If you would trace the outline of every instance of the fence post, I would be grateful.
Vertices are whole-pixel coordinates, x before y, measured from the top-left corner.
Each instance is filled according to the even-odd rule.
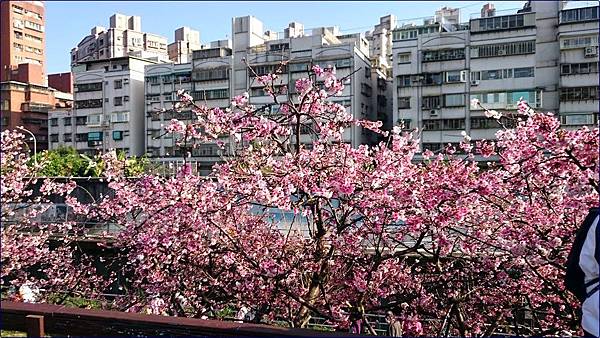
[[[28,315],[26,317],[27,337],[43,337],[45,336],[44,327],[44,318],[43,316],[35,315]]]

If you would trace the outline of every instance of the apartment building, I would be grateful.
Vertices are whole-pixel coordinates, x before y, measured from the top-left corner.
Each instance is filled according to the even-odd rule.
[[[294,84],[297,79],[307,76],[311,65],[335,66],[338,78],[348,77],[343,93],[331,100],[344,105],[356,118],[366,118],[373,115],[375,111],[370,99],[373,95],[371,61],[370,63],[368,42],[364,36],[340,36],[338,27],[324,27],[312,29],[310,33],[305,31],[303,25],[293,22],[281,33],[264,30],[262,22],[253,16],[233,17],[232,24],[233,50],[233,64],[232,79],[233,95],[249,92],[250,102],[256,105],[271,104],[272,100],[263,90],[261,85],[256,81],[256,76],[276,71],[282,61],[287,62],[283,69],[280,81],[288,87],[289,93],[294,95]],[[370,141],[370,136],[363,128],[352,127],[345,131],[343,141],[356,146]],[[308,133],[302,137],[301,142],[309,148],[312,141]],[[278,99],[285,103],[288,95],[280,95]],[[254,70],[249,72],[247,64]],[[271,106],[275,111],[280,107]]]
[[[103,60],[120,57],[129,56],[133,56],[138,58],[151,59],[160,62],[167,62],[169,58],[167,46],[167,38],[162,36],[142,31],[141,22],[141,17],[137,16],[129,16],[117,13],[110,17],[109,22],[109,28],[98,26],[92,28],[90,34],[83,38],[79,44],[71,50],[71,62],[72,66],[82,62],[96,60]]]
[[[0,41],[1,70],[0,77],[0,81],[16,80],[16,71],[19,64],[26,63],[35,64],[41,66],[40,79],[32,79],[32,82],[38,85],[45,85],[46,72],[45,47],[45,9],[42,1],[2,1],[0,4],[0,34],[2,38]]]
[[[72,110],[64,109],[51,113],[49,121],[49,132],[52,148],[63,145],[75,147],[79,152],[92,155],[112,149],[122,150],[128,155],[140,156],[145,153],[145,126],[144,66],[157,63],[150,60],[129,56],[104,60],[94,60],[82,62],[71,68],[74,75],[74,106]]]
[[[200,32],[192,29],[188,27],[180,27],[175,32],[175,42],[168,44],[168,50],[169,60],[175,63],[186,63],[191,62],[191,59],[193,50],[201,49],[202,48],[200,40]]]
[[[165,132],[165,128],[171,119],[175,118],[190,123],[195,117],[190,109],[177,113],[170,111],[174,103],[178,101],[177,92],[181,89],[188,91],[197,103],[211,108],[220,107],[224,109],[228,108],[230,104],[230,78],[232,58],[231,44],[226,41],[216,41],[202,49],[193,51],[191,62],[180,64],[163,64],[146,66],[145,72],[146,78],[146,151],[148,156],[163,162],[182,161],[189,151],[195,170],[202,174],[208,174],[211,170],[213,164],[219,161],[224,152],[216,143],[208,143],[188,148],[176,145],[176,141],[171,134]],[[158,113],[163,109],[167,109],[167,113]]]
[[[68,107],[72,105],[73,96],[68,86],[60,86],[65,92],[47,85],[39,84],[42,77],[41,65],[29,63],[21,63],[12,72],[12,80],[0,82],[0,126],[2,130],[24,128],[33,135],[34,139],[26,132],[27,136],[26,140],[31,150],[44,150],[49,149],[48,116],[55,108]],[[50,83],[54,83],[59,74],[52,74],[48,76],[53,79]],[[68,77],[65,73],[61,84],[65,84]]]
[[[518,100],[522,98],[535,108],[544,111],[571,113],[577,117],[563,117],[563,123],[574,123],[574,118],[589,124],[597,120],[588,112],[597,112],[597,73],[592,75],[593,65],[594,50],[597,46],[597,18],[597,6],[585,11],[583,22],[570,22],[559,25],[560,2],[528,1],[521,10],[506,12],[496,12],[492,4],[484,5],[480,15],[473,15],[467,24],[460,24],[458,12],[447,8],[438,11],[435,16],[418,25],[406,23],[393,31],[393,70],[395,85],[393,100],[394,123],[404,125],[405,129],[419,128],[422,132],[422,149],[439,150],[449,143],[458,143],[463,137],[460,132],[465,131],[475,140],[494,138],[500,124],[493,120],[485,117],[482,110],[469,104],[470,99],[478,99],[486,107],[507,114],[516,112]],[[564,76],[560,75],[561,63],[584,63],[585,75],[572,76],[570,66],[564,66]],[[585,88],[570,96],[568,90],[561,89],[566,83],[575,88]],[[586,104],[577,103],[577,109],[572,102],[583,95],[583,91],[587,92]],[[560,50],[557,27],[562,33]],[[589,61],[584,62],[586,49]],[[563,14],[573,19],[573,14]],[[595,98],[595,110],[591,110]],[[581,40],[576,35],[583,36]]]
[[[571,127],[578,127],[582,125],[598,125],[598,110],[599,106],[598,95],[599,90],[598,85],[599,81],[598,72],[598,50],[599,6],[586,6],[587,3],[570,2],[560,12],[558,27],[558,31],[560,47],[560,82],[560,116],[562,124]]]

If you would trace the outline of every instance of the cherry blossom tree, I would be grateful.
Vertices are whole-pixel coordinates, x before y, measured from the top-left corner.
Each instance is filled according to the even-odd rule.
[[[57,222],[53,204],[62,198],[73,199],[69,196],[76,188],[76,184],[69,180],[61,182],[53,179],[40,179],[36,173],[43,171],[48,162],[44,160],[37,162],[31,161],[24,135],[17,131],[6,130],[1,133],[1,217],[2,227],[1,274],[2,286],[14,290],[6,294],[7,299],[18,299],[19,295],[15,291],[24,285],[32,289],[38,289],[44,292],[39,293],[37,301],[43,301],[50,296],[58,296],[58,303],[65,298],[64,291],[82,294],[90,294],[92,280],[96,280],[96,271],[76,244],[77,237],[82,234],[83,229],[73,222]]]
[[[291,95],[280,74],[254,75],[274,101],[271,105],[253,106],[247,93],[234,98],[229,109],[203,107],[182,91],[174,110],[191,109],[197,118],[191,123],[174,120],[166,127],[186,150],[203,142],[217,142],[227,154],[208,177],[193,176],[188,165],[174,177],[145,176],[134,180],[123,177],[119,161],[106,160],[106,173],[115,194],[94,205],[75,207],[93,219],[121,224],[124,230],[105,241],[119,253],[111,263],[124,291],[114,305],[123,310],[196,317],[213,314],[231,304],[245,304],[253,309],[256,321],[283,320],[296,327],[306,326],[312,316],[322,317],[341,328],[369,313],[399,312],[408,334],[488,336],[496,332],[534,335],[577,332],[576,299],[564,290],[561,280],[569,247],[578,226],[598,197],[598,129],[564,130],[553,115],[534,111],[522,100],[518,113],[508,116],[486,109],[484,114],[504,125],[493,140],[471,140],[467,133],[457,149],[451,146],[438,153],[426,151],[419,155],[419,131],[380,130],[381,123],[354,119],[343,106],[329,100],[342,92],[346,78],[337,79],[333,68],[314,67],[307,78],[295,81]],[[343,141],[349,128],[364,128],[382,135],[385,141],[372,146],[364,145],[354,148]],[[374,333],[371,323],[365,322],[368,330]]]

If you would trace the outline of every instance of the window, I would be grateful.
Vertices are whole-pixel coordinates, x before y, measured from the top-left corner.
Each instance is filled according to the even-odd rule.
[[[218,89],[202,91],[192,92],[191,94],[194,100],[204,100],[221,99],[225,99],[229,98],[229,96],[228,89],[224,88],[226,89]]]
[[[146,82],[150,83],[151,84],[159,84],[160,80],[158,76],[153,76],[149,77],[146,77]]]
[[[224,67],[223,68],[219,68],[203,70],[194,71],[192,74],[192,79],[195,81],[205,81],[218,80],[227,79],[229,76],[228,68]]]
[[[397,77],[398,81],[398,87],[410,87],[411,85],[411,76],[409,75],[402,75]]]
[[[399,97],[398,100],[398,108],[401,109],[406,109],[410,108],[410,97]]]
[[[102,114],[95,114],[93,115],[88,115],[87,118],[86,124],[90,126],[98,126],[102,124],[103,116]]]
[[[534,68],[532,67],[526,67],[524,68],[515,68],[514,71],[514,78],[534,77]]]
[[[501,127],[498,121],[495,119],[484,117],[471,117],[470,122],[471,120],[471,129],[496,129]]]
[[[447,107],[454,107],[465,106],[465,95],[461,93],[462,94],[448,94],[444,95],[444,106]]]
[[[121,97],[116,97],[115,96],[113,105],[116,106],[122,106],[123,98]]]
[[[77,133],[76,136],[76,142],[87,142],[88,133]]]
[[[102,106],[103,100],[101,99],[88,99],[90,100],[85,100],[75,101],[75,107],[78,109],[97,108],[103,107]]]
[[[44,26],[41,25],[36,23],[25,20],[24,23],[26,28],[28,28],[36,31],[43,32],[44,30]]]
[[[472,23],[472,32],[479,32],[497,30],[502,30],[523,27],[525,27],[525,23],[524,16],[527,14],[518,14],[514,15],[500,16],[478,19]]]
[[[113,140],[123,140],[123,131],[114,131],[113,130],[112,135]]]
[[[461,48],[462,49],[451,49],[439,50],[423,51],[423,62],[454,60],[465,59],[465,50]]]
[[[599,7],[595,6],[596,7],[574,8],[576,9],[565,10],[561,11],[560,16],[560,22],[561,24],[565,23],[581,21],[590,21],[599,19],[598,11]]]
[[[292,63],[290,64],[289,65],[289,71],[292,72],[305,72],[309,70],[310,66],[310,64],[308,63]]]
[[[63,122],[64,126],[71,126],[72,122],[71,117],[65,117],[64,119],[63,117]]]
[[[422,84],[426,86],[429,85],[441,85],[442,83],[442,73],[426,73],[424,74],[423,75],[423,80]]]
[[[56,134],[50,134],[49,136],[50,142],[58,142],[58,136],[60,135]]]
[[[466,80],[466,71],[459,70],[457,71],[450,71],[446,72],[446,82],[448,83],[452,83],[465,82]]]
[[[23,33],[19,31],[14,31],[15,38],[18,39],[23,39]]]
[[[579,36],[571,38],[562,38],[560,43],[561,49],[567,49],[580,48],[592,46],[598,46],[598,35],[584,36]]]
[[[586,74],[593,73],[598,73],[598,62],[591,62],[587,63],[561,64],[561,75]]]
[[[285,65],[281,66],[280,64],[273,64],[269,65],[261,65],[253,66],[254,70],[258,76],[264,75],[272,73],[276,73],[277,70],[281,70],[282,73],[287,73],[287,65]],[[250,73],[249,77],[254,77],[255,75]]]
[[[58,118],[52,118],[50,119],[51,125],[52,126],[58,126]]]
[[[352,59],[340,59],[336,60],[332,60],[320,61],[314,63],[318,65],[323,68],[335,67],[336,68],[344,68],[351,67],[352,63]],[[370,69],[368,69],[368,73],[370,74]]]
[[[114,88],[117,89],[121,89],[122,87],[122,80],[114,80]]]
[[[398,63],[402,64],[403,63],[410,63],[411,61],[411,54],[410,52],[408,53],[398,53],[397,55]]]
[[[63,141],[66,142],[72,142],[72,134],[70,133],[65,133],[67,134],[63,134]]]
[[[441,104],[441,97],[439,96],[425,96],[423,97],[422,98],[422,108],[425,109],[436,109],[440,108]]]
[[[560,116],[561,124],[566,125],[576,126],[585,125],[596,125],[598,122],[598,113],[575,114],[563,115]]]
[[[441,130],[442,123],[441,120],[424,120],[423,123],[423,129],[426,130]]]
[[[480,45],[471,47],[471,58],[493,57],[514,55],[518,55],[535,53],[535,40],[531,40],[529,41],[525,41],[506,43],[494,44]]]
[[[159,102],[160,100],[160,95],[155,94],[153,95],[147,95],[146,97],[147,101],[152,102]]]
[[[89,132],[87,135],[87,141],[101,141],[102,139],[103,133],[101,132]]]
[[[114,112],[116,113],[112,113],[111,120],[111,122],[117,123],[124,122],[128,122],[129,120],[129,113],[127,112]]]
[[[35,36],[25,33],[24,35],[26,40],[38,42],[42,43],[41,42],[44,40],[40,37]]]
[[[100,91],[102,90],[102,82],[99,82],[95,83],[75,84],[75,91],[78,92]]]
[[[581,87],[561,88],[560,93],[560,101],[566,101],[564,102],[573,101],[598,100],[598,94],[599,86],[588,86],[586,87]]]
[[[123,102],[129,102],[129,96],[123,96]]]
[[[282,43],[278,44],[274,44],[269,46],[269,50],[272,51],[276,51],[289,50],[289,43]]]

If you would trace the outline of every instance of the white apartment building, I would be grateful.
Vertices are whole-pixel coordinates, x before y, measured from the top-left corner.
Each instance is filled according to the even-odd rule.
[[[599,7],[573,1],[568,3],[566,7],[561,10],[559,20],[558,30],[560,46],[560,115],[562,124],[575,127],[583,125],[598,125],[598,111],[599,107],[598,94],[599,89],[598,64],[598,51]]]
[[[365,118],[373,115],[375,111],[370,99],[373,95],[371,63],[368,56],[368,41],[363,37],[358,38],[354,36],[338,38],[339,33],[336,27],[326,27],[314,29],[309,33],[305,32],[303,25],[293,22],[284,30],[283,34],[264,30],[262,22],[253,16],[233,17],[232,24],[233,50],[233,68],[232,77],[233,95],[249,92],[250,102],[256,105],[273,103],[256,80],[254,74],[247,69],[246,61],[258,75],[274,72],[282,61],[288,61],[279,80],[289,88],[290,94],[294,94],[294,84],[297,79],[308,76],[308,71],[312,65],[317,64],[323,67],[335,66],[338,78],[348,77],[343,93],[331,100],[344,105],[356,118]],[[354,146],[369,142],[370,135],[361,128],[353,127],[345,131],[343,139]],[[308,147],[311,145],[311,136],[307,133],[300,141]],[[278,99],[285,101],[288,97],[282,94]]]
[[[156,62],[129,56],[104,60],[97,60],[82,62],[71,68],[74,75],[74,108],[70,111],[54,112],[50,117],[49,134],[57,138],[56,146],[64,145],[75,147],[79,152],[92,155],[112,149],[122,150],[128,155],[139,156],[145,154],[144,66]]]
[[[459,12],[446,8],[437,12],[435,17],[424,21],[421,25],[405,24],[393,31],[393,70],[395,85],[393,96],[394,124],[403,123],[406,129],[419,128],[422,132],[422,149],[438,150],[450,143],[456,144],[463,138],[460,132],[465,131],[474,139],[492,139],[500,126],[496,121],[485,117],[481,108],[470,107],[469,101],[477,97],[485,107],[509,114],[516,111],[518,99],[523,98],[533,107],[543,111],[576,113],[581,111],[588,115],[594,103],[592,96],[586,101],[588,105],[563,103],[559,104],[559,89],[572,74],[559,75],[559,63],[570,62],[583,62],[586,50],[593,54],[592,48],[597,48],[597,36],[598,22],[591,20],[593,10],[586,10],[586,22],[558,24],[560,2],[533,1],[526,3],[522,9],[512,13],[496,13],[491,4],[484,6],[480,15],[471,17],[468,25],[459,23]],[[587,66],[586,80],[575,79],[570,82],[572,87],[583,85],[588,96],[592,95],[593,84],[596,85],[594,93],[597,101],[597,57],[595,75],[589,74],[593,66]],[[581,35],[583,40],[576,39],[562,44],[562,48],[570,51],[559,51],[558,26],[561,31],[561,42],[569,36]],[[578,113],[578,117],[562,118],[565,123],[577,118],[589,124],[597,120],[590,115],[582,117]],[[579,59],[566,54],[576,53]],[[574,94],[574,99],[584,94]],[[595,102],[596,117],[598,104]],[[584,25],[575,29],[574,25]],[[570,71],[565,65],[565,72]]]
[[[208,174],[214,163],[218,162],[223,154],[222,150],[214,143],[201,144],[197,147],[191,147],[187,148],[176,145],[176,141],[171,134],[165,132],[165,128],[171,119],[175,118],[183,121],[189,122],[195,119],[191,110],[175,113],[171,112],[159,113],[163,108],[169,110],[177,100],[177,91],[181,89],[188,91],[197,103],[211,108],[220,107],[224,109],[230,106],[230,76],[232,60],[232,54],[230,44],[225,41],[215,41],[207,48],[194,51],[192,57],[191,62],[182,64],[162,64],[146,66],[145,72],[146,80],[145,88],[146,94],[146,151],[149,157],[166,162],[181,162],[188,151],[191,155],[194,169],[203,174]]]
[[[82,39],[80,43],[76,47],[71,50],[71,65],[87,61],[107,59],[126,56],[133,56],[146,59],[153,59],[156,61],[169,61],[167,45],[167,38],[155,34],[143,32],[141,26],[141,17],[137,16],[129,16],[117,13],[110,17],[110,25],[108,29],[100,26],[93,27],[90,34]]]
[[[191,62],[192,54],[193,50],[197,50],[202,48],[200,40],[200,32],[187,27],[182,27],[175,30],[175,42],[168,44],[168,54],[170,62],[179,63],[186,63]]]

